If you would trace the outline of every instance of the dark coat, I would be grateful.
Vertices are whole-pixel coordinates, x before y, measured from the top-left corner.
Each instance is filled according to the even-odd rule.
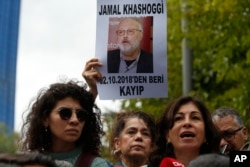
[[[138,61],[137,68],[137,73],[153,73],[153,55],[142,50],[141,49],[140,57]],[[107,58],[108,73],[117,73],[119,72],[120,56],[120,50],[118,49],[116,50],[108,51],[108,60]]]

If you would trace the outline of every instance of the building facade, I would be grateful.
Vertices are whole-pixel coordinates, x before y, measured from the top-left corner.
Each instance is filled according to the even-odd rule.
[[[20,0],[0,0],[0,123],[4,123],[8,127],[9,131],[13,131],[14,129],[15,102],[15,95],[16,73],[17,52],[18,44],[18,30],[19,26],[20,4]]]

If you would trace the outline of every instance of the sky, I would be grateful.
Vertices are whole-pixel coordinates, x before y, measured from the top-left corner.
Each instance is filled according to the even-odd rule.
[[[20,18],[18,43],[16,87],[16,95],[15,99],[16,103],[15,108],[15,116],[14,127],[16,131],[20,131],[23,122],[22,119],[24,111],[26,110],[31,99],[36,96],[38,92],[41,88],[46,87],[64,77],[71,78],[75,78],[79,80],[84,80],[81,75],[85,65],[86,61],[95,56],[96,10],[96,0],[21,0]],[[97,97],[96,103],[102,110],[104,112],[110,109],[116,111],[119,109],[119,101],[115,102],[107,100],[101,100]]]

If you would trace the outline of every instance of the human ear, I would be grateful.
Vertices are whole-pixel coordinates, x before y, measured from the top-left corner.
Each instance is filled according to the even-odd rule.
[[[117,138],[114,138],[114,142],[115,150],[120,150],[120,142],[119,138],[115,137]]]
[[[49,121],[48,117],[44,117],[42,122],[44,127],[48,127],[49,125]]]
[[[168,133],[166,133],[165,138],[167,143],[171,143],[171,140]]]
[[[244,137],[244,138],[247,142],[248,138],[248,129],[245,127],[244,126],[242,130]]]

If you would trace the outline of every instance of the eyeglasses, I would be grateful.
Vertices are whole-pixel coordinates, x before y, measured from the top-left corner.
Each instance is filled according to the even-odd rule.
[[[116,32],[118,36],[124,36],[126,31],[127,36],[128,35],[134,35],[135,33],[135,32],[139,31],[137,32],[142,32],[142,30],[136,29],[130,29],[126,30],[117,30]]]
[[[60,118],[63,120],[69,120],[71,118],[73,110],[69,108],[64,107],[60,109],[59,112]],[[85,121],[87,119],[88,113],[86,110],[82,109],[78,109],[75,111],[78,121],[81,122]]]
[[[223,131],[222,134],[222,139],[223,137],[226,141],[230,141],[233,140],[237,132],[241,130],[242,129],[244,128],[242,127],[239,128],[235,130],[229,131]]]

